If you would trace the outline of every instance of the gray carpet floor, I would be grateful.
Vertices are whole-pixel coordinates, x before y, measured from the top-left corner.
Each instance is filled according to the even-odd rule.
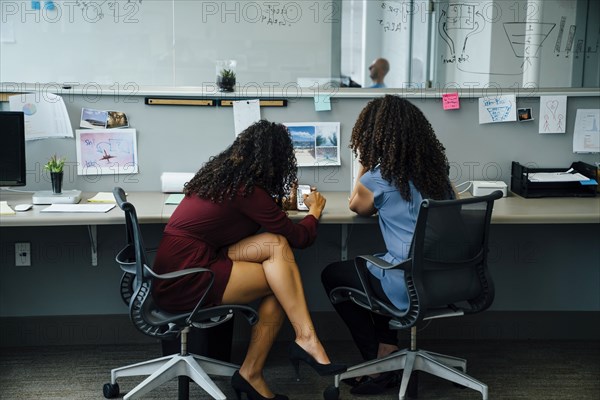
[[[468,358],[468,374],[488,384],[490,400],[551,399],[600,400],[600,342],[524,341],[502,341],[448,342],[434,341],[421,343],[421,347],[432,351]],[[159,344],[142,345],[11,348],[0,348],[0,399],[18,400],[63,399],[83,400],[90,399],[103,399],[102,386],[110,380],[110,369],[159,356],[162,351]],[[286,358],[286,343],[277,342],[269,357],[265,375],[273,390],[299,400],[317,400],[323,398],[323,390],[334,381],[330,378],[322,378],[307,367],[301,368],[301,381],[296,383],[293,370]],[[419,399],[455,400],[481,399],[481,395],[474,390],[457,388],[453,384],[421,372],[419,378]],[[337,342],[325,343],[332,359],[350,364],[359,362],[352,342]],[[398,399],[398,389],[394,388],[375,396],[351,396],[348,386],[342,385],[340,389],[340,399]],[[173,380],[143,398],[149,399],[177,399],[177,381]],[[141,381],[141,377],[120,378],[121,396]],[[214,378],[228,398],[236,398],[227,378]],[[193,399],[210,399],[192,383],[189,396]],[[246,350],[242,345],[235,345],[232,362],[239,362]]]

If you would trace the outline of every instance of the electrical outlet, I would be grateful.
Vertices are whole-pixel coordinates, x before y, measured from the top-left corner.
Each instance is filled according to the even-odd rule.
[[[25,243],[15,243],[15,266],[31,266],[31,246],[29,242]]]

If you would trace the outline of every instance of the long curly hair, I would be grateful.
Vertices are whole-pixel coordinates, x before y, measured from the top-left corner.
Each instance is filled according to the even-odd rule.
[[[209,199],[217,204],[226,199],[232,200],[236,195],[246,196],[254,191],[255,186],[259,186],[273,196],[274,200],[281,206],[283,197],[288,194],[292,185],[297,179],[297,165],[291,137],[285,125],[262,120],[253,124],[238,135],[233,144],[219,154],[210,158],[207,162],[184,187],[184,194],[189,195],[194,194],[202,198]]]
[[[360,114],[353,128],[349,146],[363,167],[372,170],[379,165],[382,177],[398,188],[403,199],[411,201],[409,181],[425,197],[439,200],[447,198],[452,191],[448,175],[448,161],[445,154],[445,148],[437,138],[431,125],[422,112],[410,102],[398,96],[388,95],[370,101]]]

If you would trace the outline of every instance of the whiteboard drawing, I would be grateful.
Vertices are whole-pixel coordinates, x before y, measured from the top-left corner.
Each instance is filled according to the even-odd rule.
[[[539,132],[540,134],[553,133],[565,133],[566,112],[567,96],[540,96],[540,119]]]
[[[573,44],[576,30],[576,26],[575,25],[571,25],[569,31],[567,42],[567,44],[565,48],[567,58],[572,51]]]
[[[136,137],[136,129],[127,129],[85,130],[81,129],[76,131],[76,143],[78,175],[96,175],[119,174],[129,174],[138,172],[138,163]]]
[[[542,45],[556,25],[553,23],[542,23],[526,22],[524,23],[516,22],[503,23],[504,29],[513,51],[516,57],[524,59],[522,66],[523,70],[531,66],[531,58],[538,58]]]
[[[482,75],[519,76],[532,66],[532,59],[540,58],[542,45],[556,26],[556,23],[544,22],[503,22],[502,24],[509,48],[505,49],[509,52],[512,51],[515,57],[515,63],[502,66],[488,65],[477,62],[476,56],[481,50],[478,46],[478,42],[489,33],[492,28],[492,22],[477,5],[466,3],[450,3],[446,8],[441,10],[437,25],[438,33],[442,41],[441,56],[443,64],[454,64],[459,71]],[[569,33],[571,40],[571,48],[575,32],[572,25]],[[495,47],[501,47],[500,43]],[[558,39],[562,42],[562,38]]]
[[[480,12],[475,10],[475,6],[466,4],[450,4],[446,10],[442,10],[440,18],[438,21],[438,30],[441,37],[448,47],[449,51],[449,57],[445,62],[467,61],[469,57],[466,53],[467,43],[470,37],[483,31],[485,27],[485,21]],[[458,39],[462,37],[462,44],[458,46],[461,54],[457,55],[455,43],[453,37]]]
[[[562,16],[561,19],[559,26],[559,29],[556,41],[554,50],[557,54],[561,52],[561,47],[562,39],[564,35],[564,29],[566,22],[566,16]]]

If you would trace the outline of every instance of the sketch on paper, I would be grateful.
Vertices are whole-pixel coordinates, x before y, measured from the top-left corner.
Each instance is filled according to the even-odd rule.
[[[76,147],[77,155],[78,175],[132,174],[138,172],[138,165],[136,135],[136,129],[128,129],[110,130],[76,130]]]
[[[501,122],[516,121],[516,100],[514,95],[504,95],[506,96],[487,97],[479,99],[479,122],[480,124]]]
[[[292,139],[298,167],[317,166],[329,166],[341,164],[339,151],[340,141],[340,122],[308,122],[306,123],[284,123],[288,130]]]
[[[553,133],[565,133],[566,129],[566,112],[567,96],[540,96],[540,113],[539,132],[540,134]]]

